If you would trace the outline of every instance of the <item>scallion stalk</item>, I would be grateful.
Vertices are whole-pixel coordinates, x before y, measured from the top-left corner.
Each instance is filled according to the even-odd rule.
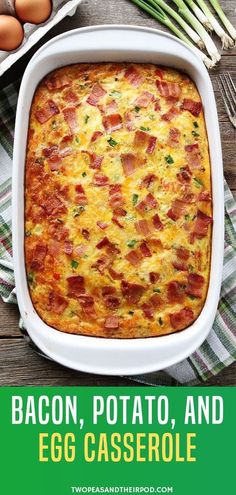
[[[216,62],[208,57],[207,58],[206,54],[194,46],[192,42],[180,31],[170,19],[160,7],[156,6],[155,9],[148,4],[143,0],[129,0],[133,3],[148,13],[154,18],[174,32],[176,36],[187,44],[194,48],[195,52],[197,52],[199,56],[205,64],[207,68],[213,68]]]
[[[220,38],[222,43],[222,48],[225,49],[231,48],[234,46],[234,42],[230,36],[226,33],[214,16],[208,7],[204,0],[196,0],[201,8],[202,9],[209,20],[213,28],[216,33]]]
[[[225,14],[218,0],[209,0],[211,4],[215,10],[222,22],[225,27],[229,33],[231,37],[235,42],[236,40],[236,31],[234,27],[228,19]]]
[[[211,22],[209,20],[203,12],[196,4],[193,0],[185,0],[192,10],[197,18],[208,31],[212,31],[213,29]]]
[[[181,15],[187,20],[198,33],[200,35],[204,42],[206,49],[211,57],[214,63],[216,63],[220,60],[221,56],[217,49],[217,48],[212,39],[205,29],[199,21],[189,9],[186,5],[183,0],[171,0],[177,5],[180,15]]]
[[[148,3],[151,3],[152,5],[156,4],[164,10],[173,17],[176,21],[188,35],[197,46],[201,49],[203,49],[205,45],[204,44],[201,38],[182,17],[163,0],[148,0]]]

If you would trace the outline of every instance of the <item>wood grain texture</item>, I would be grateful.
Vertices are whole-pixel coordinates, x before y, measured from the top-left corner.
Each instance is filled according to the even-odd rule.
[[[31,349],[21,336],[18,329],[19,313],[16,305],[8,305],[0,302],[0,385],[35,385],[63,386],[67,385],[82,386],[92,385],[103,386],[136,385],[136,382],[131,382],[125,378],[101,376],[75,372],[40,357]],[[49,39],[65,31],[79,27],[103,24],[132,24],[164,29],[153,19],[140,10],[128,0],[84,0],[78,8],[75,16],[66,18],[56,26],[34,47],[5,74],[0,79],[0,88],[21,77],[28,62],[36,50]],[[224,107],[217,83],[217,75],[229,70],[236,82],[236,48],[223,54],[220,64],[210,72],[217,103],[221,133],[225,176],[231,189],[236,193],[236,131],[229,122]],[[218,375],[207,382],[205,386],[236,386],[236,363],[235,363]],[[231,22],[236,25],[235,1],[229,0],[221,0],[222,5]],[[177,385],[164,373],[160,371],[160,377],[165,385]]]

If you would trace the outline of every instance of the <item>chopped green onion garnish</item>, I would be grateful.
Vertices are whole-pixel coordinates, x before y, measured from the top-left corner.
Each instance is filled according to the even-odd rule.
[[[119,98],[121,97],[121,92],[114,90],[112,92],[111,90],[110,96],[113,96]]]
[[[161,290],[159,288],[155,288],[154,287],[153,292],[160,293],[161,293]]]
[[[52,129],[55,130],[57,127],[57,123],[54,119],[51,124]]]
[[[168,155],[165,157],[165,161],[169,164],[173,164],[174,162],[174,161],[171,155]]]
[[[188,214],[185,215],[185,219],[186,221],[190,220],[190,215]]]
[[[26,237],[30,237],[31,235],[31,231],[26,231],[25,234]]]
[[[76,143],[78,143],[79,145],[80,141],[79,137],[76,137],[75,139]]]
[[[204,185],[202,181],[199,179],[195,177],[194,178],[195,186],[199,188]]]
[[[149,127],[140,126],[140,129],[143,131],[147,131],[147,132],[151,130]]]
[[[38,157],[40,158],[36,158],[35,163],[42,165],[44,164],[44,158],[42,157]]]
[[[118,143],[111,137],[110,137],[107,142],[108,142],[111,147],[113,147],[117,145]]]
[[[140,107],[136,106],[135,106],[134,110],[138,113],[140,111]]]
[[[29,272],[27,276],[27,279],[30,285],[31,284],[34,282],[34,273],[33,272]]]
[[[133,315],[134,313],[134,311],[130,310],[128,313],[128,314]]]
[[[73,216],[74,218],[80,216],[83,211],[85,211],[85,207],[83,206],[80,206],[76,207],[73,211]]]
[[[87,124],[88,121],[90,117],[89,115],[86,115],[84,119],[85,124]]]
[[[139,196],[137,195],[139,194],[133,194],[132,199],[133,206],[135,206],[137,204]]]
[[[82,177],[86,177],[87,173],[85,172],[83,172],[82,175]]]
[[[195,128],[199,128],[198,122],[196,121],[194,121],[193,124]]]
[[[193,136],[195,137],[199,137],[199,133],[197,133],[197,132],[193,130],[192,133]]]
[[[188,296],[191,300],[195,300],[196,298],[196,296],[192,295],[188,295]]]
[[[128,241],[127,244],[128,247],[132,248],[136,245],[137,241],[135,240],[130,240],[132,241]]]
[[[159,325],[163,325],[163,321],[161,317],[158,318]]]
[[[76,260],[72,260],[71,262],[71,266],[74,270],[75,269],[77,268],[79,264]]]

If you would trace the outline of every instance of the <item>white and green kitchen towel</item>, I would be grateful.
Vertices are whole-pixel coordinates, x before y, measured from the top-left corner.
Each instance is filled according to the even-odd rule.
[[[198,384],[217,374],[236,360],[236,204],[228,187],[225,182],[225,242],[223,280],[220,300],[216,317],[211,331],[207,339],[198,350],[187,359],[165,370],[169,375],[184,385]],[[20,81],[8,86],[0,91],[0,241],[0,295],[5,303],[17,303],[14,285],[14,276],[12,256],[11,221],[11,184],[14,125],[17,99]],[[163,385],[160,373],[153,373],[132,377],[133,380],[152,385]],[[25,330],[21,328],[22,333],[30,341]]]

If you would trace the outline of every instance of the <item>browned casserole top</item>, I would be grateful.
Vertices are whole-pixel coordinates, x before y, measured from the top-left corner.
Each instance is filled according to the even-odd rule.
[[[106,337],[131,338],[163,335],[183,329],[192,323],[202,310],[207,293],[210,265],[212,211],[210,169],[207,138],[201,101],[196,87],[188,77],[174,70],[147,64],[109,64],[73,65],[59,69],[48,75],[40,84],[34,96],[30,116],[26,166],[25,211],[25,248],[28,279],[32,301],[39,315],[48,325],[65,332]]]

